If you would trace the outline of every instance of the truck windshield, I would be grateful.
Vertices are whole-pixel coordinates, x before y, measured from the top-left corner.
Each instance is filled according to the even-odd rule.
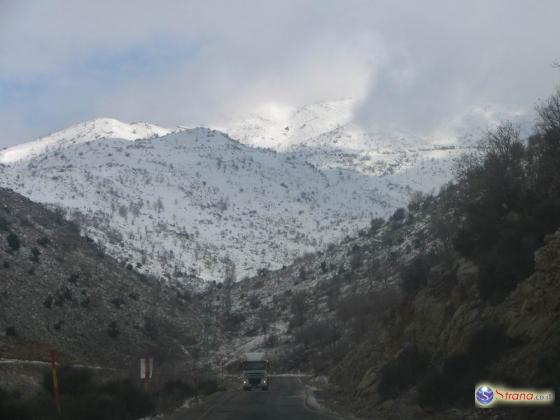
[[[264,361],[246,361],[243,366],[244,370],[265,370],[266,368],[266,362]]]

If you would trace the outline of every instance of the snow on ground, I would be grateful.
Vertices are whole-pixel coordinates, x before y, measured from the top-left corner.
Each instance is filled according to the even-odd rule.
[[[82,143],[88,141],[107,138],[117,138],[131,141],[139,139],[144,139],[166,135],[172,132],[172,130],[146,123],[133,123],[129,124],[110,118],[101,118],[93,120],[87,121],[80,123],[58,132],[45,136],[34,141],[15,146],[4,150],[0,150],[0,163],[7,164],[24,159],[28,159],[39,155],[51,149],[59,149]]]
[[[173,131],[145,123],[126,124],[110,118],[85,122],[27,144],[0,151],[0,183],[36,201],[64,208],[67,217],[78,221],[87,235],[97,241],[113,256],[140,271],[184,282],[198,279],[222,281],[226,258],[231,259],[237,265],[237,279],[254,274],[261,268],[276,269],[289,264],[297,257],[320,250],[368,225],[372,218],[389,216],[397,207],[405,207],[414,191],[431,192],[450,179],[452,162],[467,150],[457,146],[434,145],[405,133],[366,132],[352,123],[352,100],[344,100],[311,105],[300,108],[270,106],[261,114],[227,128],[239,142],[220,132],[203,128]]]

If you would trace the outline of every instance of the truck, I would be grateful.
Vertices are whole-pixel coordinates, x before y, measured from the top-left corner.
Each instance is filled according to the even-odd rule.
[[[254,388],[259,388],[264,391],[269,390],[269,377],[268,375],[269,363],[266,357],[265,353],[257,352],[253,353],[247,353],[245,359],[241,364],[242,372],[242,382],[244,391],[249,391]]]

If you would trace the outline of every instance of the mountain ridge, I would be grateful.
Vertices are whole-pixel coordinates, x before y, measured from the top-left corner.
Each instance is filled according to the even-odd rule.
[[[239,278],[256,273],[261,268],[271,269],[280,268],[308,252],[317,251],[367,226],[372,218],[387,217],[397,208],[404,206],[415,192],[431,192],[450,180],[453,161],[469,148],[420,145],[395,133],[397,140],[355,131],[349,122],[351,100],[290,109],[302,125],[280,128],[296,141],[276,149],[268,147],[250,131],[244,136],[234,130],[226,133],[205,127],[161,131],[145,123],[135,132],[135,125],[104,119],[80,124],[30,143],[0,152],[6,163],[0,167],[0,183],[42,203],[61,208],[69,219],[78,221],[86,234],[102,244],[110,254],[144,272],[167,278],[222,280],[224,263],[230,259],[236,263]],[[110,138],[121,134],[125,139]]]

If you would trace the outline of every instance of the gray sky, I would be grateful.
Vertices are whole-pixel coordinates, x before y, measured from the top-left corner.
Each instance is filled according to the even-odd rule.
[[[474,108],[492,107],[506,111],[531,110],[537,100],[550,94],[560,79],[560,73],[550,65],[560,57],[560,2],[556,0],[382,1],[368,0],[208,0],[200,1],[178,0],[95,0],[0,0],[0,147],[21,143],[79,121],[99,117],[113,117],[127,121],[147,121],[166,126],[219,122],[224,118],[247,113],[264,103],[292,105],[350,97],[362,100],[355,117],[360,124],[388,128],[399,128],[427,135]]]

